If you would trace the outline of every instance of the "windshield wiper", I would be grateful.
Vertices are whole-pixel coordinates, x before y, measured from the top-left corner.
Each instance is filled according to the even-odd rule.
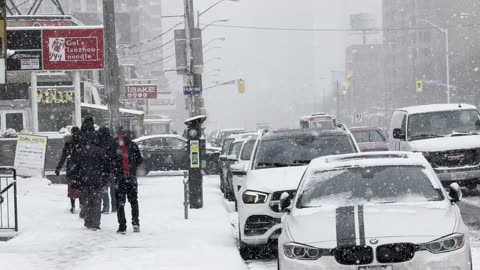
[[[302,164],[300,165],[306,164],[308,165],[311,161],[312,160],[293,160],[293,164],[296,165]]]
[[[271,162],[261,162],[257,164],[257,166],[264,167],[287,167],[291,165],[289,164],[279,163]]]
[[[435,138],[446,137],[442,135],[430,134],[420,134],[418,135],[413,136],[412,135],[411,140],[418,139]]]
[[[479,133],[478,132],[474,132],[470,131],[472,132],[454,132],[450,135],[448,136],[452,137],[461,136],[466,136],[479,135]]]

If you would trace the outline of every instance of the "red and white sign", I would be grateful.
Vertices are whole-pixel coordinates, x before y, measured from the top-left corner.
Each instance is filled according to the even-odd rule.
[[[30,23],[29,21],[29,26],[41,27],[42,26],[72,26],[72,22],[66,21],[31,21]]]
[[[104,68],[104,53],[103,28],[90,28],[88,29],[60,29],[56,30],[50,29],[45,29],[42,31],[43,53],[43,70],[95,70]]]
[[[142,85],[138,84],[140,85],[127,85],[126,88],[126,99],[157,99],[157,85]]]

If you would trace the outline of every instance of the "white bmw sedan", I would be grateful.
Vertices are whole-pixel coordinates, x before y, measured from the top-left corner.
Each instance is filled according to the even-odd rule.
[[[461,192],[457,184],[453,184],[449,195],[444,189],[431,167],[421,154],[380,152],[368,154],[357,154],[320,158],[313,161],[308,168],[299,186],[296,197],[290,201],[286,193],[280,202],[282,210],[288,213],[282,220],[282,233],[279,239],[279,269],[285,270],[318,269],[392,270],[416,269],[427,270],[449,269],[472,270],[471,254],[468,229],[462,219],[459,208],[455,203],[461,199]]]

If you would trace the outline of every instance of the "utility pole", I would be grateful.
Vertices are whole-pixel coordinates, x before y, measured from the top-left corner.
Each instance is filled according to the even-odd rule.
[[[104,35],[105,45],[105,88],[107,95],[107,101],[109,116],[109,127],[115,135],[119,125],[120,113],[120,89],[121,85],[120,78],[121,80],[119,62],[116,47],[116,38],[115,17],[114,0],[103,0]]]
[[[194,17],[193,0],[184,0],[185,14],[185,30],[187,42],[186,50],[187,60],[187,74],[185,80],[186,86],[198,86],[202,87],[202,78],[201,74],[194,74],[194,70],[193,65],[194,64],[193,53],[192,38],[195,25]],[[189,113],[190,117],[194,117],[200,115],[200,103],[201,95],[190,95],[188,99],[189,107]]]

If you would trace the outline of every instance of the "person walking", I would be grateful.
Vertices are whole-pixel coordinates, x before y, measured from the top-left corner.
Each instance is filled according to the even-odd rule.
[[[117,158],[119,154],[119,150],[114,138],[111,136],[110,131],[107,127],[101,127],[98,132],[100,145],[104,148],[104,152],[102,178],[104,185],[102,195],[103,207],[101,213],[109,213],[110,209],[110,196],[111,198],[112,212],[116,212],[115,185],[115,174]],[[110,195],[109,192],[109,187],[110,189]]]
[[[104,165],[105,153],[104,149],[100,144],[99,137],[95,129],[94,121],[92,117],[86,117],[81,128],[81,138],[79,154],[80,158],[80,170],[82,177],[82,188],[81,192],[85,199],[84,207],[85,209],[85,213],[84,226],[89,229],[96,230],[100,230],[101,216],[101,206],[102,192],[104,185],[104,178],[102,178],[104,171]]]
[[[76,152],[78,147],[79,139],[79,135],[80,129],[77,127],[73,127],[71,130],[71,135],[66,135],[64,138],[64,145],[61,157],[54,173],[58,176],[66,160],[66,177],[68,186],[67,191],[67,197],[70,198],[70,202],[71,206],[70,211],[72,214],[75,213],[75,200],[79,198],[79,205],[81,208],[82,202],[80,196],[80,190],[78,184],[79,177],[78,164],[78,159],[76,159]]]
[[[136,143],[131,140],[128,132],[123,130],[119,130],[116,140],[120,150],[120,156],[117,160],[116,194],[117,206],[117,217],[119,224],[119,229],[116,233],[125,234],[127,228],[124,208],[127,198],[131,206],[133,232],[140,232],[138,196],[138,185],[136,175],[137,168],[143,162],[139,148]]]

